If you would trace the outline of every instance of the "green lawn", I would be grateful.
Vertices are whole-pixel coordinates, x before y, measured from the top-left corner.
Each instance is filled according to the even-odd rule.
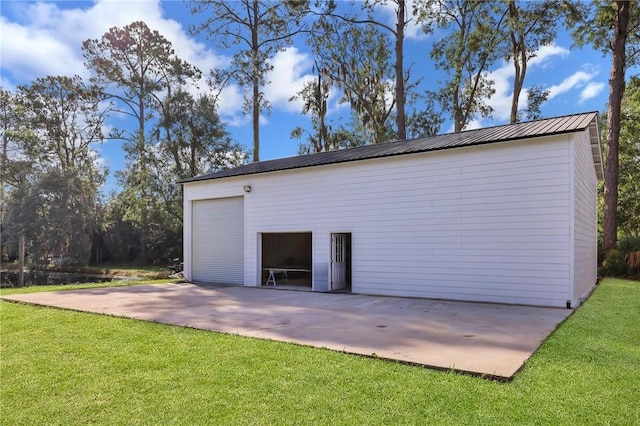
[[[454,424],[629,425],[640,424],[640,282],[606,279],[589,300],[550,337],[511,383],[501,383],[449,372],[443,372],[318,349],[105,316],[35,307],[1,301],[0,307],[1,358],[0,371],[0,423],[10,425],[62,424],[190,425],[195,424],[386,424]]]
[[[80,266],[62,266],[50,265],[44,269],[47,271],[85,274],[108,275],[130,277],[140,279],[157,279],[166,278],[171,272],[167,266],[134,266],[118,265],[88,266],[84,267]],[[1,264],[0,267],[3,270],[18,271],[18,266],[17,262]]]
[[[77,283],[67,284],[49,285],[18,287],[12,287],[0,288],[0,295],[20,294],[53,291],[57,291],[81,289],[94,288],[117,287],[131,286],[151,284],[158,284],[179,282],[179,280],[167,278],[161,279],[131,280],[91,283]]]

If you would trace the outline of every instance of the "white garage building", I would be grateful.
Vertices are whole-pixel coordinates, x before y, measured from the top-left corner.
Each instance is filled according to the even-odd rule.
[[[565,307],[578,305],[596,284],[597,250],[597,181],[603,177],[597,112],[593,112],[424,138],[253,163],[184,181],[184,245],[185,279],[194,282],[248,285],[293,285],[316,291],[349,291],[356,293]]]

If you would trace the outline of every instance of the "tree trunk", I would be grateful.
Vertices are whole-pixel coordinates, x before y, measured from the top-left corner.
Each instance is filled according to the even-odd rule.
[[[397,18],[396,27],[395,54],[395,63],[396,85],[395,89],[396,105],[397,112],[396,116],[397,134],[398,141],[407,139],[406,132],[405,100],[404,74],[403,69],[403,50],[404,38],[405,16],[405,0],[398,0]]]
[[[523,87],[527,69],[527,64],[526,51],[523,42],[520,46],[519,59],[514,56],[514,90],[512,100],[510,119],[510,125],[519,122],[518,113],[519,98]]]
[[[23,288],[24,284],[24,277],[25,255],[25,236],[21,235],[19,239],[19,252],[18,254],[19,258],[18,267],[18,286]]]
[[[8,143],[8,138],[6,134],[7,130],[6,114],[5,114],[3,134],[2,141],[2,156],[0,164],[0,224],[4,225],[5,199],[5,191],[4,174],[6,170],[6,166]]]
[[[148,181],[146,155],[145,126],[145,106],[144,101],[140,98],[139,109],[139,132],[137,144],[137,149],[140,156],[140,191],[142,206],[141,204],[140,245],[140,252],[138,262],[143,265],[147,264],[147,246],[148,224]],[[141,88],[140,93],[144,92]]]
[[[512,27],[510,36],[512,48],[512,57],[514,64],[514,88],[510,116],[510,124],[515,124],[518,120],[518,106],[520,94],[522,90],[523,85],[526,72],[526,68],[527,60],[526,55],[527,53],[524,44],[523,37]],[[514,0],[509,1],[509,11],[512,25],[519,22],[519,12]]]
[[[252,109],[253,131],[253,161],[256,162],[260,161],[260,134],[259,122],[260,112],[259,72],[258,56],[259,52],[258,35],[258,25],[259,7],[258,2],[254,0],[253,5],[253,15],[256,20],[251,28],[252,43],[253,65],[252,87],[253,91],[252,96]]]
[[[259,119],[260,113],[259,100],[260,102],[259,93],[259,88],[257,80],[254,80],[253,85],[253,107],[252,105],[253,112],[252,116],[253,126],[253,161],[256,162],[260,161],[259,151],[260,151]]]
[[[607,150],[605,164],[604,206],[603,242],[605,251],[615,247],[617,242],[617,212],[619,165],[619,142],[621,111],[621,105],[625,87],[626,42],[629,24],[631,3],[626,1],[616,1],[616,16],[612,48],[612,63],[609,82],[610,86],[609,95],[607,123]]]

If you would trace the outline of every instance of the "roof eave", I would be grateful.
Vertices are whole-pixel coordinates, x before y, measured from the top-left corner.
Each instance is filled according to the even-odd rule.
[[[597,178],[600,182],[604,180],[604,175],[603,158],[601,144],[599,121],[599,116],[596,112],[595,118],[590,122],[588,129],[589,129],[589,133],[591,149],[592,154]]]
[[[506,142],[526,139],[534,137],[551,136],[588,130],[595,170],[598,180],[603,180],[604,176],[600,138],[599,119],[598,112],[594,111],[589,113],[576,114],[568,116],[539,120],[537,122],[582,116],[585,118],[589,117],[590,121],[583,121],[577,127],[556,129],[556,131],[547,131],[532,135],[525,133],[502,139],[478,141],[470,143],[461,143],[455,146],[443,145],[435,147],[428,147],[424,149],[384,152],[375,151],[364,156],[361,155],[343,158],[325,159],[309,163],[305,161],[295,161],[285,165],[280,162],[298,158],[314,158],[318,155],[326,155],[327,153],[312,154],[307,156],[285,158],[250,164],[238,167],[229,171],[198,176],[180,181],[179,184],[193,183],[211,180],[245,176],[264,173],[344,163],[363,160],[429,152],[482,145],[499,142]],[[480,129],[482,130],[505,128],[509,125],[492,128]],[[359,150],[366,147],[357,147],[345,151]],[[256,168],[252,166],[259,163],[263,166]],[[403,141],[401,142],[392,142],[393,144],[409,142],[411,141]],[[475,130],[463,132],[472,134]],[[447,135],[438,135],[437,138]]]

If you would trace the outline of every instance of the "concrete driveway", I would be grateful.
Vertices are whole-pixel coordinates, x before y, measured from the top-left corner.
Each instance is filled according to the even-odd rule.
[[[420,364],[431,367],[459,370],[506,379],[511,378],[546,338],[573,310],[549,308],[344,294],[331,294],[233,286],[201,286],[185,283],[90,289],[3,296],[3,299],[94,313],[99,313],[253,337],[327,348],[335,350]]]

